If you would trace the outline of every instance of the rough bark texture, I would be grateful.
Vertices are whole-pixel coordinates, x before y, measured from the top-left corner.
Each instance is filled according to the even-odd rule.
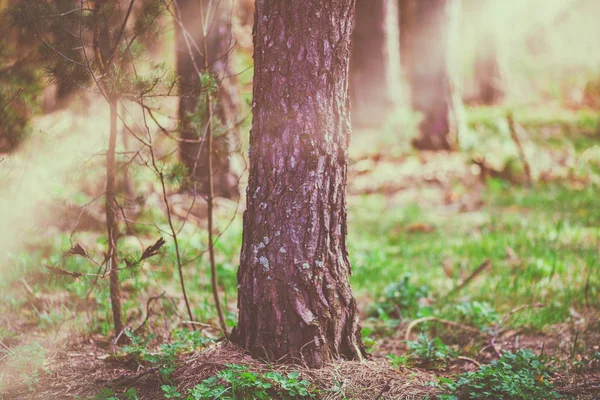
[[[235,79],[229,63],[234,42],[231,31],[231,0],[213,1],[210,8],[208,0],[202,0],[204,10],[212,10],[208,17],[208,34],[207,41],[209,72],[213,74],[219,82],[217,100],[213,109],[214,121],[218,121],[218,129],[214,129],[215,141],[213,151],[213,175],[215,195],[231,198],[238,196],[238,179],[230,170],[229,157],[237,141],[237,108],[238,97]],[[176,22],[176,66],[179,77],[179,113],[181,142],[179,147],[181,160],[187,168],[191,179],[196,181],[196,192],[203,194],[208,194],[208,148],[205,134],[206,128],[206,112],[198,114],[199,104],[203,97],[200,79],[193,62],[180,25]],[[198,21],[200,17],[200,5],[198,0],[178,0],[182,23],[189,34],[190,44],[197,68],[203,70],[205,63],[204,56],[201,52],[204,40],[201,25]],[[204,116],[195,125],[191,118],[192,114]],[[188,184],[188,189],[194,186]]]
[[[349,133],[348,69],[354,4],[353,0],[303,1],[257,0],[255,13],[253,123],[250,141],[250,169],[240,266],[238,273],[238,298],[239,320],[231,339],[256,356],[274,361],[288,361],[318,366],[337,358],[361,359],[365,352],[360,340],[359,313],[349,285],[350,266],[347,255],[346,236],[346,188]]]
[[[456,0],[418,0],[413,3],[414,20],[411,25],[413,31],[409,35],[410,58],[406,61],[412,63],[408,69],[412,105],[414,109],[422,114],[422,121],[420,125],[420,137],[413,141],[414,146],[421,149],[440,150],[451,150],[455,145],[457,126],[455,115],[455,99],[451,60],[452,49],[450,45],[455,34],[452,30],[459,28],[453,19],[458,16],[453,12],[456,5]]]
[[[389,52],[390,30],[388,14],[392,0],[356,0],[356,8],[355,25],[352,40],[352,48],[350,70],[350,90],[352,102],[352,120],[353,126],[376,127],[382,123],[393,104],[392,94],[391,90],[394,86],[390,70],[391,65]]]

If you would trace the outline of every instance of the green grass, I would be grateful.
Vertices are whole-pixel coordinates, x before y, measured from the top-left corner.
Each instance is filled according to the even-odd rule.
[[[537,187],[533,190],[507,187],[503,182],[494,181],[489,184],[484,197],[485,205],[481,216],[474,222],[466,215],[455,215],[450,219],[445,217],[438,219],[415,206],[404,209],[385,210],[386,220],[378,222],[380,210],[385,208],[384,199],[374,196],[357,200],[351,204],[352,223],[365,228],[358,230],[350,230],[350,255],[353,267],[352,284],[360,295],[383,294],[386,284],[400,280],[406,273],[410,273],[417,284],[426,284],[433,288],[434,297],[441,302],[445,301],[445,294],[486,259],[491,259],[492,268],[470,284],[460,295],[491,304],[500,311],[505,312],[520,305],[540,302],[548,305],[545,309],[522,313],[517,318],[518,323],[542,329],[548,324],[560,322],[569,318],[569,307],[581,308],[585,302],[584,291],[588,277],[590,281],[588,297],[598,306],[599,267],[598,244],[600,240],[600,208],[596,206],[600,188],[592,188],[576,191],[558,184]],[[398,229],[415,221],[420,221],[434,225],[436,229],[432,232],[411,233]],[[507,254],[507,248],[511,248],[520,260],[516,266]],[[445,262],[452,266],[453,276],[448,277],[442,267]]]
[[[512,316],[506,323],[513,329],[528,329],[535,332],[551,330],[552,325],[572,321],[572,309],[582,314],[587,307],[598,310],[600,306],[600,206],[600,186],[592,180],[555,179],[530,188],[498,179],[488,179],[485,185],[472,187],[456,181],[448,182],[453,190],[466,195],[481,194],[482,206],[469,212],[461,212],[430,203],[428,196],[417,202],[397,203],[380,194],[349,197],[349,255],[352,267],[351,284],[365,314],[388,323],[388,328],[418,317],[432,315],[470,325],[484,331],[498,323],[502,316],[521,305],[543,303],[545,308],[526,309]],[[107,280],[103,279],[89,292],[94,277],[49,277],[43,265],[54,265],[69,271],[95,274],[98,267],[85,258],[63,255],[72,245],[69,233],[56,233],[42,238],[30,234],[24,250],[7,256],[3,262],[10,264],[0,281],[0,339],[16,344],[25,337],[24,326],[39,333],[73,330],[83,333],[95,332],[108,337],[113,331]],[[184,308],[181,299],[174,244],[165,232],[169,230],[166,218],[158,207],[148,207],[140,217],[140,221],[158,226],[142,225],[138,233],[146,247],[162,236],[168,241],[158,254],[135,268],[122,271],[123,309],[129,324],[135,327],[145,318],[147,298],[165,293],[165,297],[158,299],[146,333],[150,335],[163,328],[163,314],[170,320],[172,330],[176,329]],[[531,132],[531,141],[542,151],[570,148],[575,157],[600,144],[594,118],[598,115],[586,111],[553,115],[536,111],[530,114],[519,111],[514,116]],[[179,235],[188,293],[196,321],[218,325],[210,285],[210,271],[206,251],[207,232],[193,223],[187,223]],[[224,302],[231,306],[226,319],[230,327],[235,324],[236,274],[241,243],[242,221],[238,216],[230,225],[231,210],[218,209],[217,221],[220,230],[226,229],[216,244],[218,278]],[[491,144],[498,143],[512,156],[514,145],[502,124],[503,109],[475,109],[468,112],[470,128],[478,132],[476,151],[492,151]],[[105,249],[104,232],[80,232],[73,237],[100,263]],[[144,248],[134,237],[125,237],[119,243],[119,258],[123,260],[141,252]],[[492,266],[451,297],[447,295],[488,258]],[[385,334],[394,330],[380,330],[367,319],[364,331],[374,333],[367,339],[371,348]],[[143,343],[140,360],[161,346],[161,337]],[[424,331],[448,339],[430,323],[423,323],[413,332]],[[588,178],[599,172],[585,167],[579,178]],[[472,150],[464,149],[464,162],[469,163]],[[31,295],[23,290],[22,277],[32,290]],[[46,300],[58,294],[64,296],[58,301]],[[2,323],[4,318],[13,318],[10,325]],[[401,364],[405,357],[398,354],[397,363]],[[423,226],[431,229],[410,229],[415,226]],[[90,303],[84,307],[88,291]],[[548,128],[552,134],[544,137]],[[179,314],[172,302],[178,304]],[[410,150],[407,156],[416,157]]]

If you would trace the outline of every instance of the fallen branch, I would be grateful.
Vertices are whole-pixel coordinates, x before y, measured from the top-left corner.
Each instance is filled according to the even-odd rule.
[[[524,168],[527,180],[528,186],[531,187],[533,183],[530,166],[525,155],[525,153],[516,131],[515,122],[512,113],[507,113],[507,119],[511,136],[511,137],[515,143],[519,153],[520,158]]]
[[[512,315],[525,309],[534,308],[542,308],[547,307],[543,304],[541,303],[537,303],[535,304],[531,304],[519,306],[510,311],[509,313],[504,316],[498,324],[498,327],[505,323]]]
[[[410,338],[410,334],[413,328],[420,323],[430,321],[434,321],[446,325],[462,329],[479,335],[483,333],[479,330],[470,326],[466,325],[456,322],[448,320],[441,319],[433,316],[429,316],[427,317],[420,318],[413,321],[408,325],[407,330],[405,336],[405,341],[408,341]]]
[[[455,358],[463,361],[469,362],[479,367],[481,366],[481,364],[475,360],[471,358],[463,356],[459,356]]]
[[[486,259],[483,263],[478,266],[476,270],[471,273],[463,282],[453,289],[448,293],[448,296],[451,296],[455,294],[461,290],[465,287],[474,279],[480,274],[491,266],[491,261],[490,259]]]
[[[501,353],[496,344],[496,340],[501,331],[503,325],[512,315],[525,309],[534,308],[542,308],[546,305],[539,303],[535,304],[530,304],[519,306],[513,309],[508,313],[504,315],[502,319],[497,323],[491,331],[489,345],[483,348],[480,352],[490,347],[493,349],[495,354],[499,357],[501,357]]]

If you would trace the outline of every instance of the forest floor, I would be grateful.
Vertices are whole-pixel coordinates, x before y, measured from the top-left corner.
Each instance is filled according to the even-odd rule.
[[[414,152],[405,134],[406,122],[393,122],[382,132],[357,131],[353,137],[349,178],[349,254],[353,269],[352,286],[362,312],[363,340],[371,356],[365,361],[340,362],[319,370],[261,362],[248,357],[233,346],[219,341],[205,250],[205,223],[201,204],[192,212],[195,224],[187,224],[180,233],[186,276],[198,331],[185,330],[173,245],[168,240],[161,254],[122,274],[127,322],[132,328],[127,346],[116,346],[111,340],[110,306],[106,282],[66,276],[49,277],[44,265],[57,266],[68,271],[88,273],[96,269],[86,259],[64,256],[72,245],[71,224],[51,223],[29,238],[22,250],[11,255],[13,266],[0,281],[0,399],[78,399],[247,398],[301,398],[344,399],[461,398],[479,390],[479,398],[600,398],[600,114],[590,111],[543,108],[515,112],[520,140],[514,142],[503,108],[470,109],[467,113],[469,133],[460,138],[461,151],[448,153]],[[217,212],[221,235],[217,244],[219,282],[227,307],[227,323],[236,324],[235,273],[241,239],[241,213],[231,201],[220,201]],[[101,204],[93,203],[87,213],[91,222],[72,236],[91,254],[102,254],[104,232],[92,216],[101,214]],[[122,239],[122,258],[157,240],[157,230],[140,225],[135,234]],[[166,225],[164,212],[148,193],[146,207],[137,215],[138,221]],[[530,186],[517,144],[522,146],[533,182]],[[94,195],[90,192],[75,201],[86,205]],[[173,192],[171,199],[185,205],[189,200]],[[519,397],[518,384],[530,390]]]

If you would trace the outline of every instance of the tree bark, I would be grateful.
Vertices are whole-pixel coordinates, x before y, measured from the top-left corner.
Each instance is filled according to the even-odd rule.
[[[240,265],[238,272],[238,324],[232,333],[232,339],[255,356],[274,361],[286,361],[318,366],[338,358],[361,359],[365,354],[360,338],[359,315],[349,284],[350,266],[347,255],[346,236],[347,229],[346,194],[348,147],[350,133],[348,85],[348,69],[354,5],[354,0],[302,1],[258,0],[256,4],[254,31],[254,57],[253,122],[250,140],[250,168]]]
[[[388,14],[392,6],[393,0],[356,0],[356,11],[354,31],[352,37],[352,45],[350,71],[350,91],[352,102],[352,120],[353,126],[370,127],[377,127],[382,124],[393,105],[393,97],[392,88],[399,77],[393,77],[391,71],[390,52],[391,28]]]
[[[178,5],[181,16],[181,22],[189,34],[190,49],[185,41],[183,28],[176,21],[176,66],[179,77],[179,108],[180,136],[183,140],[179,146],[181,160],[186,167],[191,181],[185,189],[195,188],[198,193],[207,195],[209,188],[208,144],[204,135],[208,117],[204,111],[202,92],[207,89],[201,87],[200,77],[195,67],[204,70],[205,61],[202,49],[204,37],[199,21],[200,15],[200,5],[198,0],[178,0]],[[213,151],[213,178],[215,195],[231,198],[238,197],[238,179],[230,170],[229,158],[237,141],[237,122],[238,97],[235,79],[229,62],[234,43],[231,28],[231,0],[212,1],[212,7],[208,7],[209,0],[202,0],[204,10],[212,10],[207,26],[207,47],[209,71],[218,81],[218,92],[213,113],[219,123],[219,129],[214,129],[215,141]],[[198,121],[193,121],[193,114],[202,116]],[[192,61],[190,51],[194,57]]]
[[[459,28],[455,20],[458,16],[453,12],[458,0],[418,0],[412,4],[414,15],[414,19],[411,24],[412,31],[409,35],[410,58],[406,61],[412,64],[408,68],[408,78],[411,94],[411,102],[414,109],[422,114],[422,120],[419,127],[420,136],[412,142],[416,148],[434,150],[452,150],[455,146],[458,124],[456,120],[455,88],[453,78],[452,51],[451,44],[456,34],[453,30]]]

